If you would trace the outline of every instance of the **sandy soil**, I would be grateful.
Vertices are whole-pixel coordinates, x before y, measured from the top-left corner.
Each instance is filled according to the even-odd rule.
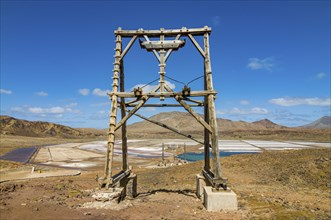
[[[260,154],[250,155],[237,155],[220,159],[224,175],[229,178],[229,185],[237,193],[239,204],[239,210],[234,212],[209,212],[204,209],[201,201],[195,197],[195,174],[200,173],[202,166],[202,162],[191,163],[186,165],[155,169],[150,169],[143,166],[134,166],[134,171],[138,177],[138,197],[133,200],[129,199],[109,209],[82,208],[86,203],[95,201],[91,195],[98,185],[95,179],[97,174],[102,174],[104,168],[100,166],[86,168],[80,176],[56,177],[0,183],[0,201],[1,219],[331,219],[331,213],[330,207],[331,201],[331,154],[330,149],[305,149],[301,150],[279,151],[267,151]],[[22,165],[13,163],[11,167],[7,165],[7,171],[23,169]],[[157,162],[157,160],[144,160],[151,164]],[[143,160],[139,159],[141,164],[145,164]]]

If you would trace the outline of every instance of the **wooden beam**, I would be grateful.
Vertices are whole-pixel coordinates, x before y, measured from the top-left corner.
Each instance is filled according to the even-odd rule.
[[[164,60],[164,62],[166,62],[170,55],[173,50],[174,49],[169,49],[166,54]],[[182,34],[178,34],[175,39],[175,40],[179,40],[181,35]]]
[[[203,57],[205,57],[205,53],[202,48],[201,48],[199,44],[192,35],[193,34],[188,34],[188,36],[191,41]]]
[[[192,116],[204,127],[210,131],[211,134],[213,132],[211,128],[203,119],[200,115],[195,112],[194,111],[183,99],[184,98],[178,95],[174,97]],[[172,92],[172,89],[167,85],[165,85],[165,89],[170,92]]]
[[[144,96],[143,96],[140,102],[123,118],[122,119],[116,126],[115,129],[115,131],[119,129],[132,115],[142,107],[149,98],[150,97]]]
[[[127,156],[128,158],[127,139],[127,131],[126,122],[122,125],[121,129],[122,143],[122,170],[126,171],[127,169],[128,171],[128,161]],[[123,92],[124,92],[125,89],[124,84],[124,78],[125,80],[124,73],[124,67],[123,60],[121,60],[120,69],[120,91]],[[124,106],[125,100],[126,99],[122,97],[121,100],[121,116],[122,120],[126,117],[125,104]]]
[[[134,35],[124,50],[121,54],[120,60],[122,60],[133,44],[137,38],[137,35]]]
[[[109,124],[108,140],[107,145],[107,150],[105,164],[104,173],[103,177],[99,180],[100,187],[102,188],[106,187],[107,189],[112,183],[112,166],[114,149],[115,139],[115,131],[117,111],[117,97],[114,93],[110,98],[111,100],[111,104]],[[118,83],[120,68],[120,58],[122,47],[122,38],[119,34],[116,37],[115,58],[113,74],[113,85],[112,92],[115,93],[118,91]]]
[[[188,29],[184,27],[180,29],[176,29],[152,30],[145,30],[141,29],[135,30],[123,30],[119,29],[114,31],[115,36],[116,35],[120,35],[123,37],[131,37],[135,35],[141,36],[144,35],[151,37],[158,37],[162,34],[166,36],[175,36],[179,34],[184,35],[189,35],[187,34],[196,35],[204,35],[205,33],[209,33],[211,32],[211,28],[207,26],[206,26],[202,28],[192,28]]]
[[[182,107],[182,105],[178,104],[145,104],[145,105],[141,107]],[[192,104],[188,106],[192,107],[200,107],[204,105],[202,104]],[[125,106],[128,107],[134,107],[138,104],[127,104],[126,102]],[[121,104],[120,102],[119,105]]]
[[[220,179],[222,175],[221,172],[221,167],[219,159],[218,133],[218,131],[216,113],[214,100],[215,96],[211,94],[210,93],[207,97],[208,103],[209,123],[213,131],[211,135],[212,157],[215,179]],[[204,37],[204,44],[205,58],[204,60],[205,72],[207,91],[213,91],[213,86],[212,75],[210,59],[209,42],[209,34],[205,32]]]
[[[186,137],[193,140],[198,143],[203,144],[201,145],[205,144],[203,142],[196,139],[190,135],[185,134],[176,129],[162,123],[145,117],[139,114],[135,113],[134,115],[135,115],[145,120],[150,122],[167,129],[172,131],[178,134]]]
[[[161,62],[159,53],[154,49],[152,50],[157,59],[159,63]],[[144,35],[145,40],[149,42],[150,41],[147,35]]]
[[[159,92],[145,92],[147,93],[142,93],[142,96],[153,97],[157,98],[162,96],[166,97],[170,97],[181,96],[182,94],[182,92],[164,92],[161,96],[161,93]],[[208,95],[216,95],[217,93],[217,92],[213,90],[214,91],[191,91],[190,93],[190,97],[200,97]],[[110,92],[112,93],[108,93],[108,94],[110,97],[114,95],[119,96],[117,97],[134,98],[136,97],[134,93],[132,92]]]

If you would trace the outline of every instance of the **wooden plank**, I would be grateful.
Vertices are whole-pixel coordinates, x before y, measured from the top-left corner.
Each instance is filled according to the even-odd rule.
[[[193,34],[188,34],[188,36],[191,41],[200,53],[202,56],[203,57],[205,57],[205,53],[202,49],[199,44],[192,35]]]
[[[212,95],[216,95],[217,93],[217,92],[213,90],[214,91],[191,91],[189,97],[200,97],[205,96],[210,94]],[[110,96],[115,95],[119,97],[131,98],[135,98],[136,97],[134,93],[132,92],[112,92],[107,94]],[[154,97],[156,98],[161,97],[161,94],[160,92],[145,92],[147,93],[142,93],[142,96]],[[166,97],[170,97],[181,96],[182,94],[182,92],[164,92],[162,95],[162,96]]]
[[[152,37],[157,37],[161,35],[162,34],[166,36],[175,36],[179,34],[184,35],[189,35],[187,34],[196,35],[204,35],[205,33],[209,33],[211,32],[211,28],[207,26],[206,26],[202,28],[194,28],[186,29],[188,28],[174,29],[152,30],[145,30],[141,29],[135,30],[123,30],[119,29],[114,31],[115,36],[116,35],[120,35],[123,37],[131,37],[135,35],[142,36],[142,35],[146,35]]]
[[[124,50],[121,54],[120,60],[122,60],[133,44],[137,38],[137,35],[134,35]]]

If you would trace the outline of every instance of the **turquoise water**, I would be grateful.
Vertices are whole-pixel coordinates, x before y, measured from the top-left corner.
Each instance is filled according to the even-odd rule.
[[[204,160],[204,153],[195,153],[190,152],[186,153],[186,160],[189,161],[195,161]],[[224,157],[233,155],[242,154],[254,154],[257,152],[221,152],[219,153],[220,157]],[[184,159],[184,154],[179,154],[177,157],[180,159]],[[211,152],[210,154],[210,159],[211,157]]]

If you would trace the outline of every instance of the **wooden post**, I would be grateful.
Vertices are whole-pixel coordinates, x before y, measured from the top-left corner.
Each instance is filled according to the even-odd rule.
[[[209,93],[208,98],[208,106],[209,122],[211,127],[213,131],[211,135],[212,155],[214,173],[214,177],[218,179],[222,178],[221,177],[221,170],[219,158],[218,134],[217,121],[215,107],[214,101],[215,97],[215,96]],[[204,45],[205,57],[204,61],[205,67],[205,72],[207,88],[208,91],[212,91],[213,89],[212,75],[210,59],[209,42],[209,34],[205,32],[204,37]]]
[[[209,132],[205,127],[204,132],[204,168],[207,172],[208,171],[210,170],[210,134]],[[204,118],[207,124],[208,123],[209,125],[209,113],[208,96],[204,96]],[[207,90],[207,83],[206,74],[204,74],[204,89]],[[204,64],[204,72],[206,72],[206,69]]]
[[[116,92],[118,92],[118,83],[120,68],[121,62],[120,64],[121,54],[122,39],[121,35],[116,35],[115,59],[113,73],[113,86],[112,84],[113,89],[112,90],[113,94],[111,97],[111,108],[110,113],[109,130],[108,135],[107,150],[105,166],[103,179],[101,181],[101,186],[104,187],[108,188],[111,183],[112,185],[112,165],[114,149],[115,139],[116,116],[117,114],[117,97]],[[120,28],[117,30],[121,30]]]
[[[163,101],[165,99],[162,95],[164,92],[164,85],[165,81],[164,83],[165,68],[166,64],[165,63],[165,50],[163,49],[161,49],[159,53],[160,55],[160,61],[159,65],[160,69],[159,75],[160,73],[160,91],[161,95],[160,100]],[[160,41],[163,42],[164,40],[164,36],[162,33],[160,36]],[[163,28],[162,30],[161,28],[161,34],[162,32]]]
[[[126,122],[124,122],[121,128],[122,144],[122,170],[125,171],[128,169],[127,150],[127,135]],[[124,92],[125,88],[124,81],[125,77],[124,76],[124,70],[123,59],[121,60],[120,69],[120,91],[123,92]],[[125,98],[122,97],[121,100],[121,117],[122,119],[125,118],[126,114],[125,107]]]
[[[162,163],[164,163],[164,143],[162,143]]]
[[[184,150],[184,161],[186,161],[186,143],[184,143],[184,148],[183,146]]]

